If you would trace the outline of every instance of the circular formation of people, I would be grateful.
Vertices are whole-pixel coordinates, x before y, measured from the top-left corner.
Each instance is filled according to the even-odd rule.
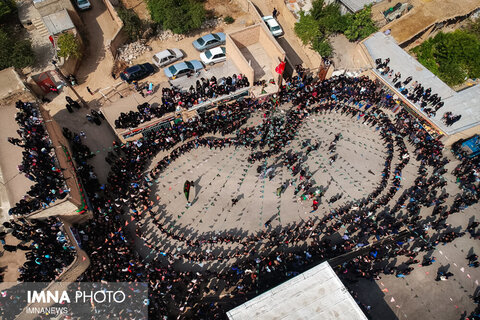
[[[442,153],[444,148],[439,139],[430,136],[414,117],[404,110],[393,113],[396,103],[386,89],[366,76],[355,77],[339,76],[320,81],[299,68],[296,76],[285,80],[277,94],[261,101],[251,98],[229,102],[190,120],[149,132],[142,139],[122,145],[116,144],[105,160],[111,165],[107,184],[101,185],[88,161],[93,155],[77,134],[65,129],[64,134],[70,141],[78,172],[91,203],[92,219],[76,228],[86,237],[81,246],[89,255],[91,263],[81,281],[141,281],[149,284],[149,318],[224,319],[226,311],[321,262],[357,250],[353,258],[332,267],[340,274],[355,278],[377,279],[381,274],[395,274],[400,278],[408,276],[415,264],[430,265],[436,261],[432,255],[438,244],[450,242],[467,233],[476,238],[478,222],[471,221],[466,230],[453,229],[445,220],[479,201],[477,189],[479,161],[463,157],[453,172],[462,192],[452,196],[445,191],[448,159]],[[30,267],[32,278],[36,268],[48,268],[49,258]],[[469,267],[478,267],[476,254],[469,254]],[[403,257],[406,262],[393,267],[390,259]],[[427,217],[422,216],[423,208],[433,207],[433,213]],[[117,314],[118,319],[135,318],[132,314]],[[448,278],[452,273],[437,274],[438,281]],[[452,205],[445,204],[449,196],[455,198]],[[477,313],[473,312],[470,319],[478,319]],[[36,245],[43,250],[41,239]],[[361,304],[366,314],[369,308]]]

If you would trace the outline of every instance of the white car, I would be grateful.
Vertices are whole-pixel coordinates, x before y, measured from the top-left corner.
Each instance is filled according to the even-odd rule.
[[[213,48],[201,53],[200,57],[202,61],[205,65],[212,65],[216,63],[221,62],[226,60],[226,48],[224,47],[215,47],[217,48]]]
[[[275,18],[272,17],[274,16],[265,16],[261,19],[263,19],[273,36],[276,37],[283,35],[283,31],[281,27]]]
[[[91,7],[91,3],[87,0],[76,0],[76,4],[77,6],[81,11],[90,9]]]
[[[179,60],[183,58],[184,56],[181,50],[175,48],[173,49],[167,49],[158,53],[153,56],[153,60],[154,64],[158,67],[162,67]]]

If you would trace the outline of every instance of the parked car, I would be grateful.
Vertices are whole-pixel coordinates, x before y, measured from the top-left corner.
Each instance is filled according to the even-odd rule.
[[[221,62],[226,60],[226,48],[224,47],[217,47],[205,51],[200,54],[200,57],[202,61],[205,65],[212,65],[216,63]]]
[[[135,81],[141,80],[154,73],[155,69],[153,65],[149,63],[143,63],[145,64],[140,64],[136,65],[126,68],[124,72],[120,74],[120,78],[128,83],[132,83],[130,82],[137,80]]]
[[[276,37],[283,35],[283,30],[277,21],[273,16],[265,16],[261,19],[263,19],[273,36]]]
[[[187,75],[190,75],[204,68],[203,64],[200,61],[196,60],[192,60],[190,61],[186,61],[180,62],[169,67],[167,67],[163,69],[165,74],[169,79],[173,79]]]
[[[87,0],[76,0],[76,4],[80,11],[81,10],[87,10],[91,8],[91,3]]]
[[[173,49],[167,49],[158,53],[153,56],[153,60],[154,64],[158,67],[163,67],[169,64],[179,60],[183,58],[184,56],[181,50],[175,48]]]
[[[199,51],[202,51],[215,47],[225,44],[226,37],[224,33],[212,33],[203,36],[197,39],[192,43],[195,48]]]

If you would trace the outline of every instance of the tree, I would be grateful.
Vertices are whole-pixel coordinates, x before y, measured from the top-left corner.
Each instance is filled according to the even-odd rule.
[[[143,25],[142,21],[134,11],[130,9],[120,8],[117,13],[124,24],[124,29],[130,41],[134,41],[138,40],[143,30]]]
[[[67,58],[72,56],[76,58],[81,58],[80,44],[75,36],[71,33],[66,32],[68,33],[64,33],[58,37],[57,43],[58,47],[60,50],[58,52],[58,56],[62,57]]]
[[[194,0],[148,0],[147,4],[151,15],[152,20],[160,24],[165,29],[171,30],[173,33],[182,34],[188,33],[189,31],[200,28],[205,19],[206,12],[202,3]]]
[[[480,39],[480,17],[474,20],[470,21],[468,25],[467,26],[467,30],[471,33],[475,35],[476,37]]]
[[[346,27],[344,31],[345,36],[351,41],[361,40],[367,37],[378,29],[373,21],[371,17],[371,6],[367,6],[359,12],[352,14],[346,15]]]
[[[22,68],[33,65],[35,59],[35,55],[32,48],[30,40],[26,39],[22,39],[24,40],[15,41],[13,48],[11,57],[12,65],[18,68]]]
[[[480,77],[480,44],[480,40],[475,34],[465,30],[457,30],[450,33],[439,32],[435,37],[429,39],[411,51],[416,54],[418,60],[433,73],[450,85],[457,85],[463,83],[466,77],[475,78]]]
[[[30,66],[34,63],[35,57],[34,53],[32,49],[30,41],[26,39],[17,40],[19,36],[11,32],[0,29],[0,70],[10,67],[23,68]]]
[[[14,0],[0,0],[0,22],[3,21],[8,18],[17,11],[16,5]]]
[[[322,35],[319,28],[318,22],[312,14],[305,14],[302,10],[300,13],[300,17],[299,22],[295,23],[294,30],[296,34],[300,39],[304,45],[310,44],[314,40]]]
[[[312,49],[319,53],[322,57],[331,57],[333,53],[333,49],[330,43],[327,38],[316,38],[312,43]]]

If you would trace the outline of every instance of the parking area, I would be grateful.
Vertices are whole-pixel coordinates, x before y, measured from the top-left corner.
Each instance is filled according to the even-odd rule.
[[[197,75],[193,75],[189,77],[186,76],[168,81],[171,85],[182,89],[183,90],[188,90],[192,84],[195,88],[196,81],[202,78],[210,78],[214,76],[217,80],[223,77],[232,76],[233,74],[237,74],[241,73],[232,61],[227,59],[227,61],[211,66],[206,66],[206,68],[200,71]]]

